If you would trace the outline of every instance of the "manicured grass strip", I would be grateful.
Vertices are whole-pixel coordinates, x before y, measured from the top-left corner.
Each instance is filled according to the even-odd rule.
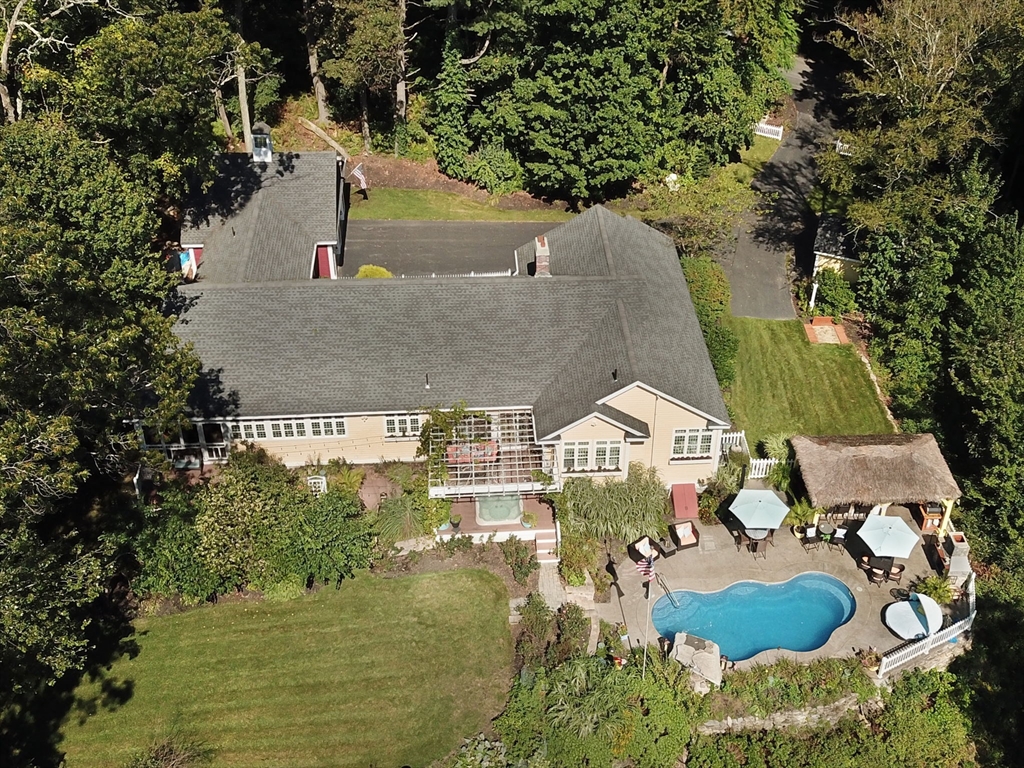
[[[467,570],[392,579],[362,576],[342,586],[288,602],[220,604],[172,617],[139,620],[137,628],[138,656],[118,661],[106,677],[120,684],[131,680],[132,695],[125,705],[109,710],[100,703],[97,713],[79,722],[80,706],[65,722],[63,732],[68,768],[119,767],[135,751],[176,726],[205,741],[216,750],[215,766],[423,766],[447,753],[468,736],[481,731],[502,708],[512,672],[507,590],[498,578],[485,571]],[[86,702],[102,696],[99,682],[82,686],[76,694]]]
[[[572,214],[552,209],[507,210],[471,200],[458,194],[427,190],[382,188],[369,190],[369,198],[364,201],[361,195],[354,191],[351,198],[350,219],[403,220],[462,220],[485,221],[564,221],[571,218]]]
[[[728,399],[739,428],[745,429],[752,450],[758,440],[774,432],[815,435],[836,434],[871,434],[890,433],[894,430],[886,417],[864,365],[850,345],[810,345],[799,321],[778,321],[730,317],[727,321],[739,336],[737,374]]]

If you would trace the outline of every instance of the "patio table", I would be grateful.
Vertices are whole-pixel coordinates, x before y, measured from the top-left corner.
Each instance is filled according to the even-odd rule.
[[[746,535],[751,539],[758,540],[762,540],[768,537],[769,529],[745,529]]]
[[[868,563],[871,568],[887,572],[891,569],[894,563],[894,558],[890,557],[881,557],[873,556],[869,558]]]
[[[818,530],[823,540],[828,541],[835,532],[835,527],[825,521],[818,526]]]

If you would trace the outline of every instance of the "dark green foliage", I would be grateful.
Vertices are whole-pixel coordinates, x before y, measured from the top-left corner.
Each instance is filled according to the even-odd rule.
[[[206,9],[193,13],[168,13],[148,18],[125,17],[102,29],[79,48],[68,86],[67,103],[71,119],[83,134],[103,139],[126,170],[154,196],[180,201],[193,177],[210,180],[215,148],[213,87],[234,43],[230,30],[218,11]]]
[[[825,727],[803,732],[773,730],[736,736],[699,736],[690,748],[688,768],[739,768],[743,766],[771,766],[775,768],[861,768],[865,766],[899,766],[903,768],[959,768],[973,764],[973,747],[968,739],[967,723],[952,699],[952,676],[945,672],[911,672],[898,680],[891,694],[885,696],[886,709],[872,717],[869,729],[852,717],[846,718],[833,728]]]
[[[515,647],[519,665],[528,669],[537,669],[544,666],[547,658],[547,651],[554,632],[554,614],[539,593],[534,592],[529,594],[526,601],[519,609],[521,631]]]
[[[566,481],[557,501],[556,510],[565,536],[607,542],[614,540],[629,543],[645,535],[656,536],[667,532],[668,493],[655,468],[632,462],[625,481],[610,479],[598,484],[589,478],[572,478]]]
[[[522,541],[518,537],[512,536],[498,544],[506,564],[512,571],[513,577],[518,584],[525,585],[532,573],[540,567],[530,545]]]
[[[467,134],[467,112],[469,104],[469,88],[466,68],[460,63],[461,56],[455,33],[451,32],[446,36],[442,54],[441,69],[431,111],[434,137],[436,142],[436,157],[439,171],[453,178],[466,179],[468,171],[467,157],[472,146]]]
[[[671,171],[699,177],[749,140],[751,126],[780,91],[775,61],[769,63],[751,38],[722,34],[738,18],[726,19],[721,5],[713,0],[693,0],[683,5],[667,3],[640,4],[632,0],[557,2],[525,1],[512,13],[492,17],[487,23],[496,28],[489,51],[474,68],[472,86],[480,99],[469,120],[472,136],[482,145],[501,140],[524,168],[528,190],[569,199],[598,199],[624,192],[637,179],[652,181]],[[758,9],[762,21],[793,17],[786,3]]]
[[[763,716],[783,711],[827,704],[837,700],[850,693],[855,693],[863,700],[878,693],[875,685],[868,677],[859,659],[854,656],[842,659],[817,659],[806,665],[784,659],[771,665],[759,665],[748,670],[734,672],[726,677],[721,691],[711,694],[711,715],[717,719],[750,715]]]
[[[445,557],[449,557],[459,553],[471,551],[475,545],[472,537],[467,535],[457,535],[444,540],[439,541],[435,543],[435,549]]]
[[[837,271],[827,268],[822,268],[815,277],[818,287],[816,298],[815,314],[830,316],[837,318],[857,310],[855,294],[848,281]]]
[[[138,584],[140,593],[160,595],[180,594],[187,602],[195,602],[247,586],[267,590],[286,584],[289,591],[301,590],[309,582],[339,581],[368,566],[373,533],[356,497],[332,488],[315,498],[293,473],[261,450],[253,449],[234,453],[217,481],[190,492],[171,487],[166,494],[169,504],[150,514],[139,540],[139,558],[143,571]]]
[[[675,662],[663,662],[657,654],[651,654],[645,679],[641,679],[640,665],[632,663],[621,670],[597,656],[574,658],[553,670],[517,680],[513,687],[506,709],[494,723],[511,759],[527,759],[543,744],[547,746],[546,756],[554,768],[586,765],[605,766],[624,760],[645,768],[660,768],[674,765],[690,738],[692,725],[700,715],[697,699],[688,687],[688,674]]]
[[[467,164],[466,179],[494,195],[504,195],[523,189],[523,170],[513,155],[502,146],[495,143],[489,143],[482,146],[479,150],[468,157]]]
[[[585,582],[586,574],[596,569],[600,546],[596,540],[587,538],[573,531],[564,533],[559,544],[559,571],[570,586],[582,586]]]
[[[681,261],[688,286],[692,303],[705,338],[710,358],[720,384],[725,389],[735,380],[735,365],[739,347],[738,336],[722,322],[729,312],[731,291],[723,269],[708,256],[684,257]]]
[[[548,666],[557,666],[572,658],[585,654],[591,630],[591,620],[584,612],[580,606],[574,603],[566,603],[560,607],[555,617],[556,630],[556,638],[548,651]]]

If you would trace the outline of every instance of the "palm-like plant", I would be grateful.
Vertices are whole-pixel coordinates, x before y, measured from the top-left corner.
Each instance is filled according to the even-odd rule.
[[[376,530],[381,540],[388,544],[418,536],[423,532],[424,522],[422,505],[416,503],[412,495],[407,494],[382,500],[375,517]]]

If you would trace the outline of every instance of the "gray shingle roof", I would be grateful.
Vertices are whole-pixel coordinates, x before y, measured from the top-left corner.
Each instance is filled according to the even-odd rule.
[[[189,208],[181,236],[182,244],[203,244],[204,248],[199,272],[200,280],[208,284],[228,284],[309,279],[316,243],[337,241],[337,157],[332,151],[276,154],[273,164],[254,164],[249,154],[233,153],[220,155],[217,180],[208,193]]]
[[[828,256],[836,256],[849,259],[857,259],[849,222],[840,215],[825,213],[820,218],[813,248],[815,254],[820,254]]]
[[[596,401],[639,380],[724,423],[729,421],[672,242],[639,221],[618,216],[598,206],[549,232],[552,278],[482,278],[306,281],[226,286],[201,282],[181,288],[193,304],[176,328],[182,338],[193,343],[208,369],[208,388],[234,394],[234,412],[248,416],[413,410],[465,400],[471,408],[533,406],[538,439],[598,411],[645,435],[649,426]],[[518,252],[532,260],[532,244]]]

